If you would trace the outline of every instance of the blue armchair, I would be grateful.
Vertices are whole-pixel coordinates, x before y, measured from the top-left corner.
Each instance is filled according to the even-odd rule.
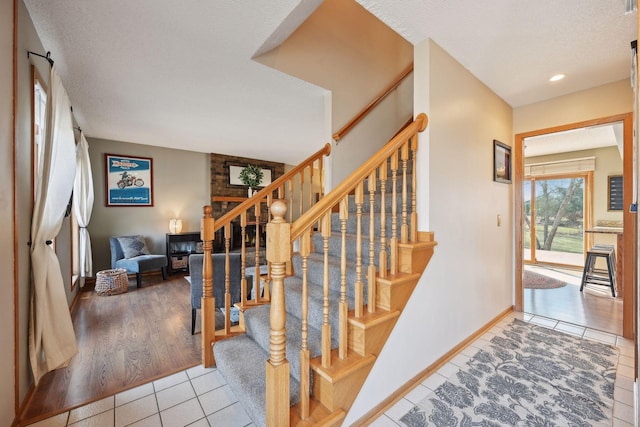
[[[129,274],[136,273],[137,287],[141,287],[141,276],[143,272],[152,270],[161,269],[163,280],[166,280],[166,274],[168,262],[166,256],[162,254],[150,254],[146,246],[143,236],[138,235],[134,236],[128,236],[110,237],[111,263],[112,268],[125,268]]]

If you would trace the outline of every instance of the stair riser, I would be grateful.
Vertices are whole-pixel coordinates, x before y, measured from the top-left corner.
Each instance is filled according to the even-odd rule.
[[[369,356],[362,361],[357,369],[352,369],[349,374],[342,377],[332,382],[328,377],[318,374],[314,374],[313,396],[331,411],[335,411],[341,409],[348,411],[358,390],[360,390],[370,371],[375,361],[375,357]],[[320,368],[313,366],[314,371]]]

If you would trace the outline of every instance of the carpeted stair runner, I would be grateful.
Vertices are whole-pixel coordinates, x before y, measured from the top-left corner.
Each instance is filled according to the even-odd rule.
[[[269,305],[245,310],[246,334],[215,343],[213,350],[218,369],[257,426],[266,425],[266,407],[265,364],[269,357],[269,336],[270,332]],[[302,258],[297,253],[292,258],[294,276],[285,278],[286,325],[287,343],[286,357],[290,364],[291,385],[290,390],[291,406],[299,402],[299,396],[302,301]],[[308,259],[308,298],[309,348],[311,359],[321,355],[321,333],[323,314],[324,239],[320,233],[312,235],[313,250]],[[338,337],[338,305],[340,297],[341,272],[340,267],[341,245],[341,222],[338,213],[333,213],[331,220],[332,233],[329,239],[329,298],[332,347],[337,349]],[[356,234],[357,226],[355,196],[349,196],[346,246],[347,260],[346,280],[349,309],[353,309],[356,277]],[[369,263],[369,196],[365,182],[365,194],[361,217],[362,231],[362,274],[361,279],[365,293],[363,301],[367,301],[367,281],[366,274]],[[386,238],[391,237],[392,221],[390,214],[392,210],[391,177],[387,181],[385,200],[385,210],[388,214],[386,221]],[[376,193],[374,206],[375,218],[374,236],[380,237],[380,223],[381,195]],[[400,233],[401,191],[396,194],[397,208],[397,232]],[[374,248],[376,265],[379,258],[380,245],[377,241]],[[402,179],[399,173],[397,187],[401,188]],[[409,195],[407,210],[411,209]],[[408,174],[408,184],[412,180]]]

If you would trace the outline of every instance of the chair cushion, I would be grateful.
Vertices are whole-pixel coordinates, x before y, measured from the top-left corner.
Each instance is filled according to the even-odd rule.
[[[125,268],[130,273],[140,273],[144,271],[159,269],[167,266],[167,258],[163,255],[141,255],[130,258],[121,259],[115,262],[117,268]]]
[[[146,244],[143,236],[139,235],[135,236],[127,236],[117,237],[118,242],[119,242],[123,252],[125,258],[132,258],[141,255],[146,255],[150,253],[146,246]]]

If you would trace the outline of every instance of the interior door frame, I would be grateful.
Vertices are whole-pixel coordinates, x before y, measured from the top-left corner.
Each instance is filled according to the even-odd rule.
[[[524,223],[523,213],[524,205],[523,191],[524,167],[523,144],[525,138],[586,127],[619,122],[623,122],[623,138],[624,144],[623,177],[633,177],[633,112],[617,115],[522,133],[515,135],[514,150],[514,192],[515,210],[514,214],[515,236],[515,311],[523,312],[523,265],[524,243],[523,239]],[[624,194],[623,229],[623,281],[624,285],[623,306],[623,337],[635,340],[636,336],[635,313],[637,289],[636,262],[637,257],[636,246],[637,237],[636,214],[630,212],[628,208],[633,201],[633,184],[632,179],[625,179],[623,190]]]

